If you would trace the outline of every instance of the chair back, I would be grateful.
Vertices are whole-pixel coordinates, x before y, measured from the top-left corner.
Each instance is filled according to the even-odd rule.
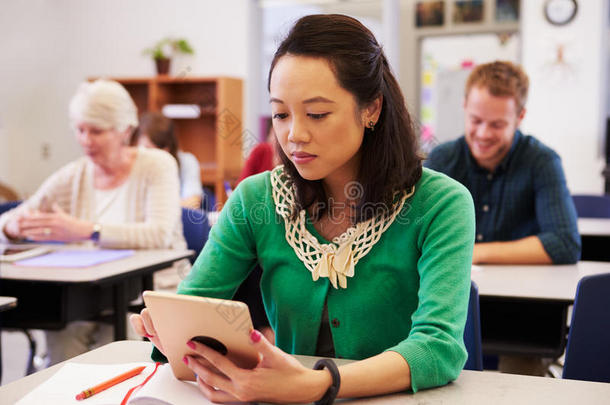
[[[470,370],[474,370],[483,371],[483,365],[482,342],[481,336],[480,313],[478,288],[475,282],[471,281],[470,297],[469,299],[467,319],[464,332],[464,341],[468,354],[468,359],[463,369]]]
[[[192,264],[200,253],[207,241],[210,228],[206,211],[195,209],[186,208],[182,207],[182,214],[183,232],[188,248],[195,251],[195,255],[190,260]]]
[[[574,195],[572,197],[579,217],[584,218],[610,218],[610,195]]]
[[[0,215],[7,211],[8,211],[16,207],[20,204],[21,204],[21,201],[10,201],[8,202],[0,203]]]
[[[563,373],[563,378],[601,382],[610,382],[610,273],[582,277],[578,284],[568,338]]]

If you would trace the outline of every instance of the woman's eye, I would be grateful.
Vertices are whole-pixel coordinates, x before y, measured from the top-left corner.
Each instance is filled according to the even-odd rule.
[[[281,120],[286,118],[287,116],[287,114],[285,113],[277,113],[273,115],[273,119],[276,119]]]
[[[324,118],[330,113],[325,113],[315,114],[312,113],[308,114],[312,119],[319,120]]]

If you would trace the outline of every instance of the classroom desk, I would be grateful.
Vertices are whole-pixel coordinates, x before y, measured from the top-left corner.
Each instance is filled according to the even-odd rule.
[[[556,358],[564,352],[567,336],[567,324],[568,308],[574,301],[578,282],[583,276],[610,272],[610,263],[581,261],[573,265],[494,265],[472,266],[471,279],[476,282],[479,288],[483,342],[483,351],[487,354],[508,354],[531,355]],[[513,319],[505,319],[505,322],[514,324],[511,335],[495,336],[490,334],[485,326],[485,317],[496,304],[513,309],[515,313],[524,312],[535,305],[549,315],[539,320],[539,329],[548,330],[548,335],[543,337],[536,334],[528,334],[529,330],[520,325],[518,316]]]
[[[464,370],[456,381],[442,387],[420,391],[416,394],[402,393],[364,399],[342,400],[338,403],[355,405],[366,404],[387,405],[420,404],[484,405],[491,403],[497,405],[532,404],[547,403],[557,405],[581,403],[589,405],[607,404],[610,397],[610,384],[580,381],[472,371]],[[131,341],[122,341],[112,343],[71,359],[71,362],[104,364],[115,363],[150,361],[151,344],[147,342]],[[53,375],[62,364],[60,364],[0,387],[0,404],[12,404]],[[318,358],[306,356],[296,356],[306,367],[311,367]],[[336,360],[340,364],[348,363],[348,360]]]
[[[33,329],[61,329],[69,322],[77,320],[86,320],[97,316],[104,310],[113,308],[114,340],[122,340],[126,338],[126,326],[125,321],[129,300],[137,297],[143,289],[152,289],[152,275],[155,271],[170,267],[175,261],[192,256],[191,250],[151,250],[136,250],[134,255],[126,258],[86,268],[66,268],[22,267],[2,262],[0,270],[0,295],[9,295],[17,297],[19,301],[19,307],[5,314],[3,321],[5,327]]]
[[[610,261],[610,218],[578,218],[578,227],[582,242],[582,260]]]
[[[584,236],[603,236],[610,237],[610,218],[578,218],[578,225],[579,233]]]

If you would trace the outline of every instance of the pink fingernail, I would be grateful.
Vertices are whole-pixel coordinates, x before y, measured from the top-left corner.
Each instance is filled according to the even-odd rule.
[[[191,341],[189,341],[186,343],[188,347],[194,350],[196,347],[195,343]]]
[[[188,359],[185,355],[182,360],[185,364],[186,365],[188,365]]]
[[[145,336],[150,339],[154,337],[154,336],[147,333],[146,332]]]
[[[250,340],[251,338],[252,342],[257,343],[260,341],[261,337],[261,333],[254,329],[250,332]]]

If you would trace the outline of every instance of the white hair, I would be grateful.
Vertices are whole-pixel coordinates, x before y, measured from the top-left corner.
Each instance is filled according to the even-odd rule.
[[[80,85],[75,95],[73,96],[69,105],[69,115],[71,123],[74,127],[78,122],[85,122],[104,130],[108,130],[112,129],[122,132],[131,127],[135,129],[138,125],[137,108],[133,100],[127,91],[122,85],[115,81],[104,79],[99,79],[92,82],[85,82]]]

